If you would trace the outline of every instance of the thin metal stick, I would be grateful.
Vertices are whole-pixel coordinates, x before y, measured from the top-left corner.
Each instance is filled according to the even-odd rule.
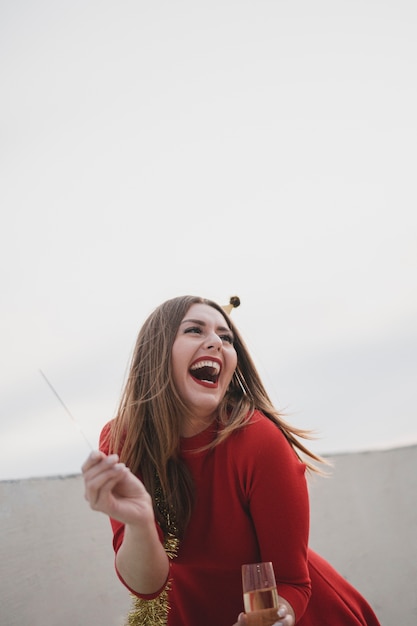
[[[88,446],[91,451],[93,451],[93,447],[82,430],[78,422],[72,414],[53,386],[48,379],[41,369],[38,369],[40,373],[49,387],[63,407],[67,413],[78,429]]]

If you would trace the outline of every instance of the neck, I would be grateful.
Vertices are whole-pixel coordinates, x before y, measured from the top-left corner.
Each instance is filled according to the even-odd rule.
[[[211,415],[204,418],[192,417],[188,417],[184,419],[183,424],[181,430],[181,437],[185,438],[194,436],[205,430],[213,421],[215,418],[215,414],[211,414]]]

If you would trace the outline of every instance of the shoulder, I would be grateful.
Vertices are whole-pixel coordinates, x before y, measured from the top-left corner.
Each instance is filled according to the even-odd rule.
[[[261,443],[265,443],[271,440],[275,443],[279,442],[288,446],[289,444],[278,423],[272,420],[259,410],[255,410],[243,428],[239,432],[249,443],[251,442],[255,445]]]
[[[306,467],[304,462],[298,456],[293,446],[288,440],[278,424],[259,411],[255,411],[248,421],[246,425],[231,435],[228,456],[230,462],[244,481],[248,489],[262,481],[267,480],[268,484],[275,481],[281,483],[284,476],[288,489],[297,486],[304,477]]]
[[[257,409],[251,416],[245,426],[235,432],[234,445],[241,449],[243,448],[251,454],[254,458],[273,455],[274,457],[278,455],[284,458],[291,458],[296,457],[294,450],[278,423],[269,418]]]
[[[106,423],[102,429],[99,438],[99,449],[106,454],[115,453],[120,454],[125,440],[125,435],[119,436],[119,426],[117,417],[113,419]],[[115,445],[117,447],[115,450]]]
[[[109,453],[110,445],[110,439],[112,427],[113,419],[105,424],[100,433],[99,440],[99,450],[107,454]]]

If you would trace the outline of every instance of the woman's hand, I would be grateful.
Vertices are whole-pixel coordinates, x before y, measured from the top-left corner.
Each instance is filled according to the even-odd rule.
[[[294,626],[295,620],[288,608],[286,604],[280,604],[279,608],[265,609],[248,613],[242,613],[239,615],[237,623],[232,626]]]
[[[143,521],[151,521],[154,517],[151,498],[141,481],[130,472],[123,463],[119,463],[119,457],[114,454],[107,456],[102,451],[93,451],[82,466],[85,489],[85,497],[93,510],[100,511],[125,524],[137,524]]]
[[[169,564],[167,555],[157,533],[151,497],[140,480],[130,472],[115,454],[107,456],[102,452],[96,451],[91,453],[82,468],[85,485],[85,497],[93,510],[100,511],[124,524],[123,541],[116,555],[116,565],[118,573],[128,586],[139,593],[150,594],[157,592],[167,580],[169,569]]]

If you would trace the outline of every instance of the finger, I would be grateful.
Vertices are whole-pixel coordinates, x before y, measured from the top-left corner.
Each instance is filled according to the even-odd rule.
[[[104,456],[105,457],[100,458],[96,463],[88,468],[84,473],[85,494],[87,498],[88,494],[96,491],[102,487],[108,480],[119,473],[119,470],[126,466],[123,464],[118,462],[118,455]]]
[[[92,484],[93,480],[97,477],[111,469],[118,464],[119,460],[118,456],[114,455],[105,456],[107,455],[97,456],[95,462],[85,467],[83,475],[84,481],[86,485]]]
[[[116,486],[124,477],[125,473],[129,471],[123,463],[117,463],[103,471],[90,480],[86,481],[85,498],[89,503],[91,508],[94,510],[100,510],[113,499],[112,492]]]
[[[295,622],[295,618],[293,613],[288,605],[284,603],[280,603],[278,610],[278,616],[279,620],[277,621],[278,626],[294,626]]]
[[[273,626],[293,626],[294,624],[292,616],[288,615],[286,617],[274,623]]]
[[[288,614],[288,607],[284,604],[280,604],[279,607],[278,612],[278,616],[281,618],[285,618]]]
[[[85,473],[87,471],[101,460],[107,456],[102,452],[98,450],[93,450],[90,454],[86,460],[83,464],[81,468],[82,473]]]

